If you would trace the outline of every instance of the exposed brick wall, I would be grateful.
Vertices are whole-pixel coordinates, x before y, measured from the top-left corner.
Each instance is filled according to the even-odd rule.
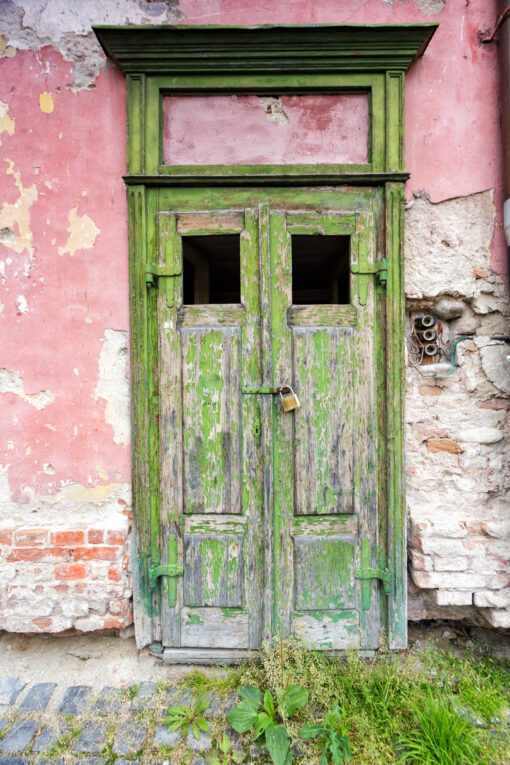
[[[124,628],[132,622],[129,528],[129,519],[120,516],[113,527],[96,525],[62,529],[24,527],[0,530],[0,629],[27,632],[57,632],[73,628],[80,631]]]

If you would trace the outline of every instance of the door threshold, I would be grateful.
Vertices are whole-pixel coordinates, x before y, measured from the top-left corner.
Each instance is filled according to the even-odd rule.
[[[227,664],[237,664],[250,659],[255,659],[258,655],[258,650],[228,649],[172,648],[164,648],[163,652],[159,655],[152,651],[150,652],[162,660],[164,664],[189,664],[204,665]]]
[[[163,664],[171,665],[176,664],[210,665],[224,664],[231,665],[238,664],[244,661],[256,659],[259,654],[259,650],[231,649],[164,648],[157,646],[163,650],[154,650],[151,646],[150,654],[162,660]],[[372,658],[377,654],[377,650],[363,649],[356,652],[360,658]],[[330,650],[323,653],[332,658],[341,658],[345,657],[345,651],[341,650]]]

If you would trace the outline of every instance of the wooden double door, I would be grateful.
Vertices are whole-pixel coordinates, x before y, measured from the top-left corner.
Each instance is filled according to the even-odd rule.
[[[161,642],[175,656],[189,651],[196,657],[254,649],[271,636],[298,634],[312,647],[329,650],[378,648],[387,619],[386,598],[392,587],[392,573],[386,568],[388,543],[385,378],[385,262],[379,258],[379,242],[383,241],[383,195],[376,189],[159,189],[156,194],[152,248],[158,262],[147,264],[150,388],[151,533],[152,575],[159,597]],[[301,403],[298,409],[285,413],[276,389],[290,385]]]

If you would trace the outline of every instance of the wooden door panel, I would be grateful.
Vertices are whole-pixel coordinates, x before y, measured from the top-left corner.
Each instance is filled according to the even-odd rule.
[[[188,327],[181,329],[183,405],[183,439],[184,513],[202,513],[237,514],[242,512],[240,497],[241,447],[240,356],[240,328]]]
[[[319,537],[304,537],[294,537],[294,571],[295,593],[294,606],[297,611],[310,611],[351,608],[357,608],[356,590],[356,583],[354,577],[354,540],[337,536]]]
[[[358,649],[362,646],[360,620],[358,611],[340,610],[342,611],[320,611],[313,613],[305,613],[293,612],[291,616],[291,632],[303,639],[310,645],[319,650],[335,650]]]
[[[184,536],[184,606],[193,606],[243,607],[244,603],[244,561],[243,536],[212,535],[206,536]]]
[[[295,504],[294,511],[296,515],[335,514],[353,513],[354,509],[354,478],[353,379],[355,358],[353,352],[353,329],[341,327],[315,328],[292,327],[294,379],[302,407],[295,417]]]

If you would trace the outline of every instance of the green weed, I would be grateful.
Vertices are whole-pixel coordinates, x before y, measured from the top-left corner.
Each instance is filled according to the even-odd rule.
[[[401,752],[398,762],[416,765],[477,765],[481,760],[481,742],[477,739],[476,730],[467,720],[461,717],[447,698],[435,698],[428,692],[418,705],[413,706],[414,728],[400,739],[398,746]]]
[[[194,691],[195,692],[210,691],[214,690],[221,695],[225,695],[229,692],[236,690],[241,681],[241,672],[238,670],[230,670],[225,676],[212,675],[208,675],[198,670],[193,670],[179,681],[179,687]]]

